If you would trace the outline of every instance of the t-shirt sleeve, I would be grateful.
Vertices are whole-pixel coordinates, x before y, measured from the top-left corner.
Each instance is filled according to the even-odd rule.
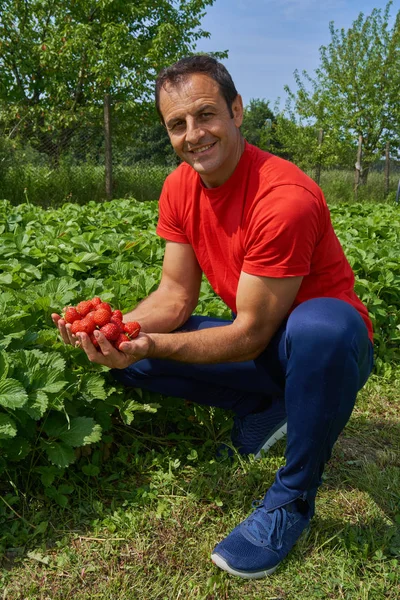
[[[245,254],[242,270],[249,274],[268,277],[278,277],[305,276],[309,274],[314,250],[323,233],[323,219],[321,206],[317,198],[310,192],[301,186],[291,185],[285,185],[278,187],[259,200],[251,216],[247,227],[244,241],[245,247]]]
[[[170,191],[169,180],[167,178],[163,186],[159,201],[159,214],[156,232],[159,236],[169,241],[181,243],[189,243],[188,239],[180,223],[180,220],[176,204],[176,199]]]

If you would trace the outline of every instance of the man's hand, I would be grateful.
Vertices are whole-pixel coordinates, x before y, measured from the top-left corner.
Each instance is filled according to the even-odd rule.
[[[98,342],[100,350],[96,349],[90,340],[89,336],[83,332],[76,335],[71,334],[71,325],[65,322],[59,315],[54,313],[52,316],[53,321],[59,330],[62,338],[66,344],[81,347],[88,357],[89,361],[112,368],[123,369],[141,359],[150,357],[155,344],[149,335],[142,333],[133,341],[121,344],[120,350],[117,350],[106,338],[100,331],[95,331],[94,335]]]
[[[97,340],[100,350],[97,350],[86,333],[78,333],[76,336],[81,347],[86,353],[89,360],[94,363],[101,364],[110,368],[123,369],[136,362],[142,359],[151,357],[152,351],[154,347],[154,343],[152,339],[148,334],[142,333],[134,340],[129,342],[123,342],[118,350],[112,345],[100,331],[95,331],[94,336]]]
[[[75,335],[72,334],[70,330],[71,329],[71,325],[67,323],[59,314],[53,313],[51,316],[54,323],[58,329],[60,333],[61,337],[65,344],[76,346],[78,341]]]

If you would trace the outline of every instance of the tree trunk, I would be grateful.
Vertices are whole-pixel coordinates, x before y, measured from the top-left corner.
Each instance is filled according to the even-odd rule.
[[[354,192],[355,198],[357,201],[358,193],[358,188],[361,183],[362,171],[362,145],[363,139],[362,135],[359,136],[357,156],[357,161],[355,165],[355,179]]]
[[[387,197],[389,193],[390,177],[390,145],[389,141],[386,142],[385,155],[385,163],[384,182],[385,180],[384,187],[384,195],[385,199]]]
[[[112,200],[112,154],[111,131],[111,98],[109,94],[106,94],[104,100],[104,120],[105,142],[105,169],[106,191],[106,196],[108,200]]]
[[[315,171],[315,180],[318,185],[320,185],[321,169],[322,165],[321,158],[321,149],[323,140],[323,136],[324,134],[323,129],[319,129],[318,134],[318,138],[319,156]]]

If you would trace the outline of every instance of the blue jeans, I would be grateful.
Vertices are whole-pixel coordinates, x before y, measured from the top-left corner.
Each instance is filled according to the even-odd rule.
[[[298,498],[307,499],[313,503],[325,464],[329,460],[333,446],[351,415],[358,391],[365,385],[373,366],[373,348],[368,336],[366,325],[357,311],[349,303],[333,298],[317,298],[306,301],[295,308],[276,333],[262,354],[250,361],[202,365],[157,359],[142,360],[124,370],[111,370],[114,377],[123,384],[230,410],[241,416],[267,408],[272,399],[286,404],[287,430],[286,464],[277,473],[273,484],[266,495],[265,504],[272,509],[286,504]],[[231,321],[193,315],[181,329],[186,331],[228,325]]]

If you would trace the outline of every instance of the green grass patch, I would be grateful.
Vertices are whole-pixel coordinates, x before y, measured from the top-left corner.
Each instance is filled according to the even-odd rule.
[[[43,598],[62,599],[73,596],[85,599],[236,599],[257,600],[261,598],[288,599],[300,598],[397,599],[400,582],[400,388],[374,377],[360,395],[354,414],[336,446],[317,500],[317,513],[308,534],[304,534],[289,556],[273,576],[259,582],[248,582],[232,577],[213,566],[209,557],[213,546],[250,512],[252,499],[261,497],[284,461],[284,442],[279,443],[260,461],[237,457],[233,464],[214,461],[215,450],[225,418],[219,411],[201,414],[192,407],[169,398],[152,422],[141,416],[133,429],[117,425],[118,437],[100,458],[93,452],[81,457],[75,467],[57,481],[57,486],[71,489],[68,506],[61,508],[34,487],[25,489],[21,480],[3,499],[0,514],[7,515],[6,525],[9,537],[14,527],[13,545],[3,554],[1,581],[4,599]],[[179,409],[186,420],[187,428],[170,422],[171,412]],[[99,467],[94,476],[84,475],[84,466],[94,462]],[[22,513],[18,515],[4,505],[4,498]]]
[[[96,202],[106,201],[105,176],[105,170],[103,166],[88,163],[79,166],[63,164],[55,168],[45,165],[17,165],[0,174],[0,199],[6,199],[15,206],[27,201],[34,205],[55,208],[61,206],[68,201],[82,205],[86,204],[88,198]],[[118,198],[133,197],[140,201],[148,201],[159,197],[164,180],[171,171],[171,167],[146,164],[136,164],[131,166],[115,166],[113,170],[113,196]]]

